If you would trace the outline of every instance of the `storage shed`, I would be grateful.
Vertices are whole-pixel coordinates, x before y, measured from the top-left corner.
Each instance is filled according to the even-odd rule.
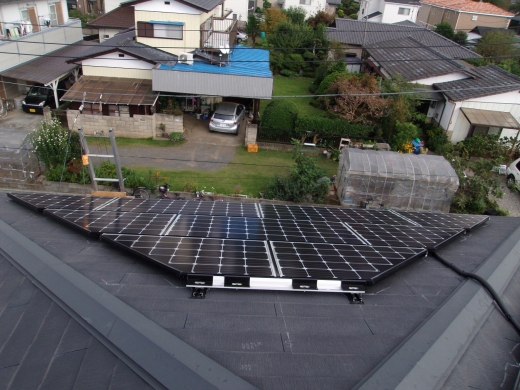
[[[336,182],[338,196],[342,205],[348,207],[363,207],[367,204],[372,208],[384,207],[393,209],[438,212],[449,212],[452,199],[459,186],[458,176],[448,161],[443,156],[406,154],[384,151],[363,150],[355,148],[344,148],[341,155]]]

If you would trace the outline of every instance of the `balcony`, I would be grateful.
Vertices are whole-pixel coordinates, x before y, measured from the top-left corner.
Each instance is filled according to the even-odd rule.
[[[236,40],[237,24],[237,20],[218,17],[210,17],[200,26],[201,34],[200,49],[206,51],[215,52],[228,49],[233,47]]]

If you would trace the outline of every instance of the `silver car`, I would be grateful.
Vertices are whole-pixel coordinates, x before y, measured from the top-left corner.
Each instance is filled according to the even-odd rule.
[[[218,104],[217,108],[211,117],[209,124],[209,130],[217,132],[232,133],[238,135],[240,125],[245,115],[245,107],[240,104],[228,102],[223,102]]]

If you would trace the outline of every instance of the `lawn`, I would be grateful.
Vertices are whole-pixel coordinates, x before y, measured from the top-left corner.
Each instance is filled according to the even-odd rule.
[[[248,153],[245,147],[239,145],[236,152],[235,158],[227,167],[217,171],[185,170],[159,170],[153,167],[138,167],[134,169],[143,177],[151,176],[158,186],[167,181],[172,191],[184,191],[187,187],[227,195],[239,192],[250,197],[258,197],[260,191],[264,191],[275,174],[284,175],[288,173],[290,168],[294,163],[291,157],[291,153],[260,149],[257,153]],[[316,156],[318,165],[324,169],[329,177],[336,174],[338,163],[327,159],[323,156]]]
[[[273,95],[273,100],[276,99],[275,96],[288,96],[311,95],[309,88],[313,81],[313,78],[302,78],[304,77],[289,78],[284,76],[276,75],[274,76]],[[295,103],[298,108],[300,116],[324,116],[326,112],[320,109],[314,107],[309,104],[313,97],[306,97],[298,98],[294,97],[289,99]],[[262,112],[271,101],[269,100],[262,100],[260,106],[260,112]]]

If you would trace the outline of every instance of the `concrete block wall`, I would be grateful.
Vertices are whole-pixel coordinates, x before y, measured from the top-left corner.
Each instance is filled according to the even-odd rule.
[[[159,130],[159,123],[165,123],[167,133],[184,131],[183,124],[183,116],[174,116],[161,114],[147,115],[134,115],[134,117],[123,117],[83,114],[80,114],[76,120],[75,129],[82,125],[85,135],[90,135],[96,132],[103,131],[108,134],[108,128],[113,128],[116,136],[131,138],[148,138],[152,137],[157,139],[162,137],[162,131]],[[67,120],[70,130],[79,111],[73,110],[67,109]]]
[[[257,134],[258,129],[256,124],[248,124],[246,127],[245,143],[246,147],[249,144],[256,144]]]

